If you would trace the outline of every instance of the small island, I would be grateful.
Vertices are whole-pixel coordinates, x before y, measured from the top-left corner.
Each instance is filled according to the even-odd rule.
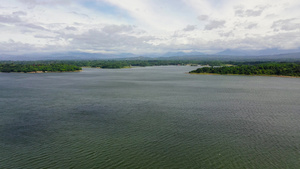
[[[210,74],[231,75],[258,75],[279,76],[285,76],[300,77],[300,63],[262,63],[264,64],[248,65],[227,66],[219,67],[207,67],[199,68],[195,70],[189,72],[189,73],[194,74]]]
[[[0,64],[0,72],[4,72],[8,73],[12,72],[21,73],[38,73],[57,72],[70,72],[81,71],[82,69],[83,68],[73,65],[59,63],[47,64],[17,64],[11,63],[9,64]]]

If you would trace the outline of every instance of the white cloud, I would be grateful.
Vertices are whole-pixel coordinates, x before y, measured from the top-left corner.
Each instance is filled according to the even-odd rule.
[[[257,23],[250,23],[245,27],[248,29],[252,29],[257,27]]]
[[[85,0],[12,0],[2,2],[0,13],[0,49],[1,53],[10,52],[19,53],[23,52],[42,51],[53,52],[66,50],[114,52],[118,53],[122,52],[143,53],[179,51],[179,50],[190,51],[196,50],[211,51],[229,48],[257,49],[266,48],[299,48],[300,20],[300,0],[280,0],[276,1],[266,0],[262,1],[256,0],[251,1],[225,0],[214,1],[208,0],[183,0],[179,1],[167,0],[163,1],[157,0],[97,0],[93,1]]]
[[[173,31],[180,28],[183,25],[187,25],[190,18],[186,18],[181,12],[188,12],[186,10],[174,5],[175,1],[167,0],[168,1],[150,0],[146,0],[142,1],[138,0],[121,0],[123,1],[115,0],[108,0],[106,1],[122,9],[127,11],[130,16],[135,19],[135,23],[142,27],[143,29],[147,29],[159,33]]]
[[[224,20],[214,20],[210,21],[207,25],[206,24],[204,29],[206,30],[210,30],[224,27],[224,24],[227,22]]]
[[[235,15],[241,17],[256,17],[261,15],[265,8],[266,7],[257,7],[254,9],[249,9],[237,8],[235,11]]]
[[[218,34],[222,37],[227,37],[234,36],[234,35],[233,31],[228,31],[230,32],[221,32]]]
[[[192,31],[198,28],[197,27],[196,25],[188,25],[182,30],[185,31]]]
[[[19,16],[15,15],[0,15],[0,23],[16,23],[21,22],[21,18]]]
[[[24,3],[25,4],[30,6],[28,7],[33,7],[41,5],[54,6],[59,5],[57,6],[64,5],[69,5],[71,4],[71,0],[19,0],[20,3]]]
[[[208,20],[209,16],[207,15],[201,15],[197,17],[199,19],[197,20],[204,21]]]
[[[273,24],[271,28],[275,29],[274,30],[274,31],[278,31],[282,30],[287,31],[300,30],[300,17],[299,19],[293,18],[291,19],[287,19],[274,21]]]

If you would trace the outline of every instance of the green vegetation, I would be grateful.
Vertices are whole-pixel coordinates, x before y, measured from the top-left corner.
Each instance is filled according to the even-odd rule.
[[[264,64],[246,65],[242,65],[227,67],[229,66],[219,67],[208,67],[200,68],[196,70],[189,72],[192,73],[205,73],[226,74],[231,74],[252,75],[271,75],[292,76],[300,76],[300,63],[262,63]]]
[[[24,64],[6,63],[2,63],[4,64],[0,64],[0,72],[25,72],[23,73],[31,72],[35,72],[39,71],[46,72],[59,72],[72,71],[76,71],[81,70],[83,69],[77,66],[65,64],[59,63],[61,64],[55,63],[57,64]]]
[[[88,60],[86,61],[55,61],[57,62],[69,64],[74,65],[81,67],[91,67],[108,68],[112,69],[117,68],[126,68],[134,66],[144,67],[147,66],[152,66],[171,65],[186,65],[190,64],[199,65],[197,64],[204,65],[220,66],[224,65],[221,62],[217,61],[192,61],[184,60],[186,61],[178,60]]]
[[[45,65],[54,64],[61,64],[74,65],[80,67],[91,67],[109,69],[115,69],[126,68],[134,66],[138,66],[142,67],[149,66],[172,65],[206,65],[217,66],[221,66],[225,65],[222,62],[218,61],[202,61],[182,60],[84,60],[72,61],[68,60],[70,61],[23,61],[11,62],[13,61],[0,62],[0,63],[11,64],[32,65],[47,64]]]
[[[0,72],[35,72],[39,71],[46,72],[55,72],[74,71],[81,70],[81,67],[86,67],[110,69],[129,68],[135,66],[149,66],[172,65],[190,65],[194,66],[199,65],[209,65],[210,67],[200,68],[189,73],[204,73],[227,74],[232,74],[255,75],[272,75],[295,76],[300,76],[300,63],[277,63],[257,61],[258,62],[235,62],[205,61],[183,60],[76,60],[78,61],[70,60],[65,61],[17,61],[16,62],[10,61],[4,61],[0,62]],[[225,66],[227,65],[237,65],[235,66]]]

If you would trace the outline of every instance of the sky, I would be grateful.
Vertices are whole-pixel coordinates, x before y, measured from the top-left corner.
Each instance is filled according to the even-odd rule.
[[[144,54],[174,52],[192,52],[215,53],[226,49],[253,50],[258,50],[274,48],[283,49],[295,49],[300,47],[300,0],[187,0],[8,0],[1,0],[0,7],[0,54],[56,53],[61,52],[81,52],[114,54],[123,53]]]

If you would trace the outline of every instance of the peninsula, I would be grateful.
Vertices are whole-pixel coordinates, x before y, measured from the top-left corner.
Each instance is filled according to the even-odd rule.
[[[189,73],[194,74],[217,74],[224,75],[228,74],[245,75],[260,75],[281,76],[287,76],[300,77],[300,63],[263,63],[265,64],[247,65],[228,66],[218,67],[207,67],[199,68],[195,70],[189,72]]]
[[[24,73],[38,73],[57,72],[70,72],[81,71],[82,69],[83,68],[73,65],[59,63],[49,64],[17,64],[11,63],[9,64],[0,64],[0,72],[4,72],[11,73],[9,72]]]

